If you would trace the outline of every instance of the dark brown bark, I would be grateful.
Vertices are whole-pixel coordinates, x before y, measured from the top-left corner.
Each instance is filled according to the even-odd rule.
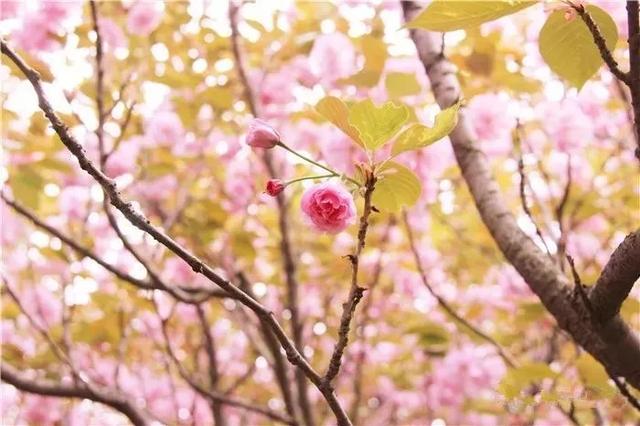
[[[622,304],[640,276],[640,229],[627,236],[623,242],[619,245],[609,259],[589,296],[590,303],[593,311],[599,321],[604,322],[617,315]]]

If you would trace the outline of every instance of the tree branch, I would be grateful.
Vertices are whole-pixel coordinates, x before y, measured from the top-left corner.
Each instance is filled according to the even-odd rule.
[[[371,198],[375,187],[376,179],[372,172],[367,178],[365,185],[364,202],[363,212],[360,221],[358,233],[357,244],[353,254],[349,256],[352,268],[351,284],[347,302],[343,304],[343,310],[340,323],[338,340],[335,346],[330,360],[328,369],[323,379],[327,387],[331,386],[331,381],[335,378],[339,371],[343,354],[348,343],[348,339],[350,330],[350,324],[356,308],[366,289],[358,285],[358,279],[359,261],[360,255],[365,245],[366,236],[369,223],[369,219],[372,209]]]
[[[41,220],[32,212],[8,197],[4,192],[0,191],[0,198],[19,215],[27,219],[37,227],[43,230],[49,234],[61,240],[62,243],[68,246],[82,256],[86,257],[91,259],[118,278],[134,286],[143,290],[165,290],[165,288],[158,285],[159,284],[138,279],[112,265],[101,258],[89,249],[77,243],[70,237]],[[185,292],[197,294],[202,294],[201,299],[206,299],[210,297],[215,297],[222,298],[227,297],[234,298],[222,290],[202,287],[187,287],[173,286]],[[190,303],[190,299],[180,300],[186,303]]]
[[[208,366],[209,372],[209,383],[211,391],[217,391],[217,389],[219,378],[219,372],[215,345],[213,335],[212,335],[202,306],[199,304],[195,306],[198,318],[204,339],[207,356],[209,364]],[[222,406],[219,401],[212,400],[211,407],[214,420],[216,426],[223,426],[227,424],[222,410]]]
[[[629,85],[631,93],[631,101],[634,113],[634,119],[636,139],[638,145],[635,151],[636,158],[640,161],[640,15],[640,8],[638,0],[628,0],[626,4],[628,19],[628,41],[630,66],[629,79]]]
[[[577,304],[571,294],[567,279],[555,265],[518,226],[514,216],[503,199],[498,186],[490,173],[486,156],[475,146],[473,132],[465,113],[461,110],[458,124],[449,136],[456,159],[482,220],[505,257],[516,269],[562,328],[580,345],[599,361],[613,374],[624,377],[629,384],[640,389],[640,341],[618,315],[598,327],[583,319],[588,315],[583,304]],[[462,96],[454,65],[444,58],[439,49],[438,35],[420,30],[412,30],[410,34],[416,46],[419,57],[424,66],[436,99],[442,109],[451,106]],[[410,1],[402,1],[406,21],[413,19],[420,11],[420,6]]]
[[[178,370],[179,374],[191,388],[212,403],[223,404],[240,408],[263,415],[271,419],[287,424],[295,425],[294,421],[267,408],[261,407],[247,402],[241,401],[210,389],[207,389],[195,380],[178,359],[171,345],[171,340],[168,333],[168,324],[171,314],[166,319],[160,316],[157,305],[154,300],[156,311],[161,323],[161,330],[164,342],[166,352],[171,360]]]
[[[292,251],[292,247],[289,232],[286,194],[283,192],[277,195],[276,200],[278,211],[278,226],[280,234],[280,248],[287,292],[286,306],[291,315],[290,321],[292,337],[297,350],[304,356],[303,323],[300,317],[298,306],[298,282],[296,276],[296,265]],[[239,43],[238,20],[239,9],[236,5],[234,0],[229,0],[229,17],[231,28],[231,43],[236,69],[245,94],[245,98],[251,113],[255,118],[259,117],[259,103],[256,99],[246,72]],[[295,377],[298,394],[298,400],[306,426],[311,426],[315,423],[311,406],[308,395],[307,383],[301,371],[296,370]],[[261,156],[269,175],[273,179],[278,177],[270,152],[266,149]]]
[[[423,284],[443,309],[449,315],[476,335],[490,344],[495,348],[498,354],[505,362],[509,367],[515,367],[516,364],[512,357],[493,338],[476,327],[459,314],[456,311],[448,302],[438,294],[430,284],[423,266],[421,260],[407,216],[406,212],[403,211],[403,219],[411,251],[414,257],[415,264]]]
[[[13,386],[22,391],[47,396],[69,398],[74,398],[87,399],[104,404],[122,413],[136,426],[145,426],[151,424],[151,420],[145,412],[131,402],[133,399],[121,397],[107,389],[93,387],[89,388],[83,385],[72,385],[60,383],[45,379],[35,379],[29,377],[3,360],[0,370],[0,378],[5,382]]]
[[[620,245],[614,251],[589,295],[590,304],[597,319],[601,322],[606,322],[617,314],[622,304],[629,294],[635,283],[640,277],[640,229],[628,235]]]
[[[304,375],[318,388],[336,416],[340,425],[349,424],[344,422],[346,415],[340,405],[333,391],[322,386],[322,378],[306,360],[296,348],[274,316],[273,312],[268,309],[230,282],[221,276],[212,268],[171,238],[160,229],[155,227],[143,213],[135,210],[132,203],[126,201],[122,198],[115,182],[98,169],[87,157],[83,148],[71,134],[66,126],[55,113],[43,91],[38,73],[26,64],[18,54],[8,46],[5,40],[0,41],[1,52],[11,60],[27,78],[36,92],[40,107],[65,146],[76,158],[81,168],[87,172],[108,194],[111,204],[117,209],[136,227],[152,237],[188,264],[195,272],[203,275],[211,282],[224,290],[253,312],[270,327],[286,354],[288,361],[304,372]]]
[[[281,352],[280,347],[272,331],[264,321],[260,321],[260,330],[263,336],[266,345],[272,357],[273,367],[274,373],[282,394],[287,412],[293,419],[297,418],[294,406],[294,400],[288,378],[288,369]],[[241,272],[237,274],[240,286],[246,293],[255,298],[253,292],[245,275]]]
[[[630,84],[629,75],[622,71],[619,67],[617,62],[613,57],[612,53],[607,46],[604,38],[597,24],[593,19],[591,15],[582,4],[576,4],[569,2],[571,8],[575,10],[584,22],[589,30],[598,49],[602,58],[613,75],[621,81],[628,85]]]

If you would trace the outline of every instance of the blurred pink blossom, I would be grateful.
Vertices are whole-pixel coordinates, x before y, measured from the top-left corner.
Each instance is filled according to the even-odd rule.
[[[321,35],[315,39],[313,47],[309,55],[309,62],[311,71],[320,79],[321,84],[328,85],[333,84],[336,80],[350,76],[356,72],[356,57],[353,45],[348,36],[338,32]]]
[[[159,145],[161,146],[174,145],[180,143],[184,136],[184,128],[181,119],[175,112],[169,111],[158,111],[153,113],[146,123],[145,132],[149,138],[148,142],[152,142],[155,146]]]
[[[488,93],[473,97],[465,110],[479,140],[479,145],[488,156],[500,156],[508,154],[512,149],[512,142],[511,133],[516,124],[508,98],[503,94],[498,94]]]
[[[162,3],[155,1],[139,0],[128,10],[127,27],[128,32],[140,36],[147,36],[156,29],[162,20],[163,12],[161,7]]]

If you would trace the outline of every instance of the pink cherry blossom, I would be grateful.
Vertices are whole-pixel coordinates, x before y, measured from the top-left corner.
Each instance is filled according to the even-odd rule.
[[[122,30],[113,20],[106,18],[100,18],[99,22],[99,26],[100,34],[105,46],[112,49],[126,47],[128,42]]]
[[[90,197],[89,190],[85,186],[68,186],[62,189],[58,197],[58,204],[60,211],[60,213],[72,219],[76,219],[77,220],[82,219],[86,216]]]
[[[540,116],[544,118],[543,125],[554,146],[561,152],[574,153],[590,144],[594,136],[594,132],[592,120],[583,112],[578,102],[575,98],[568,98],[560,102],[550,102],[540,107]]]
[[[147,36],[157,28],[162,19],[163,12],[161,7],[162,3],[160,2],[154,1],[138,0],[131,8],[128,13],[127,22],[127,28],[128,32],[139,36]]]
[[[357,72],[355,50],[351,41],[347,36],[341,33],[331,33],[322,35],[316,38],[309,57],[309,62],[311,70],[320,80],[324,84],[331,84],[339,79],[347,77]]]
[[[175,112],[169,111],[156,111],[147,122],[145,128],[146,134],[155,145],[160,145],[164,146],[173,145],[180,143],[184,136],[184,128],[181,119]]]
[[[470,121],[479,140],[479,144],[484,152],[491,156],[498,156],[508,154],[512,148],[512,144],[511,133],[516,124],[515,119],[510,112],[511,107],[507,97],[503,95],[487,93],[472,98],[466,110]]]
[[[302,211],[310,222],[318,231],[332,233],[337,233],[343,230],[354,221],[356,210],[352,196],[342,185],[331,181],[317,184],[309,188],[304,192],[301,202]]]
[[[49,51],[54,49],[59,44],[51,38],[50,23],[43,15],[35,13],[24,18],[21,28],[13,33],[11,38],[16,44],[20,48],[30,52],[43,51]]]
[[[25,396],[24,409],[23,413],[25,420],[31,424],[44,425],[52,425],[57,423],[62,420],[63,413],[60,399],[52,397],[41,397],[43,396],[29,394]]]
[[[17,17],[21,10],[22,5],[21,1],[17,0],[0,0],[0,20],[3,20]]]

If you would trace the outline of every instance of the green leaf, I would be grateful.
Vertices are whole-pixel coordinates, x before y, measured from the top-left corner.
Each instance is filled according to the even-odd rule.
[[[435,118],[434,127],[430,128],[421,124],[414,124],[399,135],[394,144],[392,150],[392,155],[395,156],[403,152],[425,147],[445,137],[454,129],[457,124],[458,118],[458,111],[461,104],[458,103],[438,113]]]
[[[536,1],[510,0],[494,1],[462,0],[434,0],[428,7],[415,18],[407,24],[407,28],[413,28],[444,32],[470,28],[499,18],[516,12],[526,8],[536,3]]]
[[[591,356],[585,353],[579,356],[575,363],[579,374],[582,381],[586,386],[595,391],[602,396],[609,398],[615,394],[615,391],[609,383],[609,377],[603,366],[599,363]]]
[[[360,134],[356,128],[348,122],[349,109],[340,99],[332,96],[327,96],[318,102],[315,108],[317,112],[341,130],[354,141],[359,145],[364,148],[365,146],[360,137]]]
[[[13,173],[9,182],[14,196],[16,200],[32,210],[37,210],[39,206],[41,197],[45,183],[44,178],[33,169],[26,167],[22,167]]]
[[[381,211],[390,212],[394,212],[399,210],[404,206],[410,206],[416,203],[421,193],[421,184],[419,179],[410,169],[398,163],[391,161],[387,161],[381,168],[376,171],[377,179],[374,191],[372,195],[372,202],[375,207]]]
[[[389,72],[386,78],[385,83],[388,95],[392,98],[396,98],[418,94],[420,92],[421,88],[414,74],[397,72]]]
[[[408,328],[407,332],[418,336],[420,345],[430,352],[446,352],[451,340],[450,333],[442,324],[432,321],[421,321]]]
[[[392,102],[387,102],[379,107],[375,106],[372,100],[368,99],[355,104],[349,109],[348,118],[349,124],[356,128],[364,145],[367,149],[374,150],[383,145],[399,131],[409,118],[409,109],[403,105],[399,106]]]
[[[355,74],[345,79],[341,79],[339,83],[352,84],[358,86],[371,87],[375,86],[378,82],[382,73],[388,55],[385,43],[381,39],[370,36],[362,37],[361,43],[365,62],[362,70]]]
[[[562,11],[557,11],[551,14],[542,28],[539,37],[539,47],[541,55],[550,68],[557,74],[579,89],[583,86],[585,82],[595,74],[603,63],[598,49],[594,42],[591,34],[586,25],[579,17],[570,21],[566,20]],[[608,13],[598,7],[590,5],[586,8],[598,26],[608,48],[613,51],[618,39],[618,32],[616,24]]]
[[[531,362],[517,367],[509,369],[498,386],[498,390],[508,399],[512,399],[518,397],[524,389],[533,383],[536,383],[546,378],[552,378],[557,376],[558,374],[552,371],[547,364],[539,362]]]

